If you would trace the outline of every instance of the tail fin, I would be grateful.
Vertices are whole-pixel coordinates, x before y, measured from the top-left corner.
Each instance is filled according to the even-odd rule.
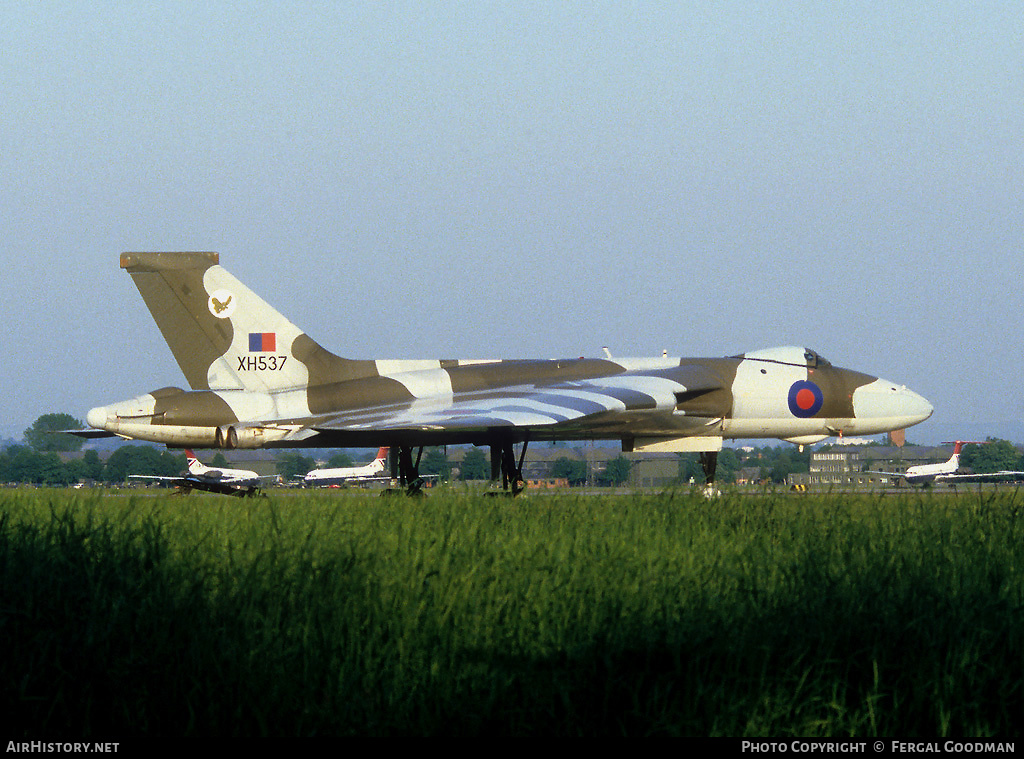
[[[373,463],[375,471],[382,471],[385,469],[388,455],[389,447],[381,447],[378,451],[377,455]]]
[[[305,335],[301,330],[219,265],[219,254],[208,252],[130,252],[121,254],[120,265],[129,272],[192,389],[272,391],[291,389],[366,375],[370,362],[350,361],[331,354]]]
[[[958,440],[954,441],[948,441],[941,443],[944,445],[954,445],[954,455],[959,455],[961,452],[964,445],[983,445],[983,442],[975,441],[969,441]]]
[[[954,465],[959,466],[959,459],[964,445],[982,445],[983,443],[976,441],[964,441],[958,440],[956,441],[948,441],[942,444],[953,444],[954,446],[953,454],[947,463],[956,464]]]
[[[201,463],[191,449],[186,449],[185,453],[189,472],[195,475],[202,474],[207,468],[202,462]]]

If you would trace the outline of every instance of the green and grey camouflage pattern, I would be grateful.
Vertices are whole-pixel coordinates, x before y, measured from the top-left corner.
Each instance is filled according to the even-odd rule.
[[[506,474],[518,474],[510,446],[535,440],[620,440],[624,450],[716,451],[730,438],[778,438],[802,444],[844,434],[875,434],[904,428],[929,418],[933,408],[925,399],[902,385],[833,366],[816,352],[800,347],[779,347],[726,358],[586,358],[539,360],[352,360],[331,354],[219,265],[218,254],[201,252],[167,253],[123,253],[120,264],[132,277],[192,389],[166,387],[127,401],[91,409],[88,424],[107,433],[179,447],[256,448],[266,446],[360,447],[387,446],[400,451],[430,445],[465,443],[494,446]]]

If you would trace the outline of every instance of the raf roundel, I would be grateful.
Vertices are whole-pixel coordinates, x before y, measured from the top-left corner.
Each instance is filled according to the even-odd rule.
[[[819,412],[823,404],[823,395],[821,389],[813,382],[806,380],[801,380],[793,383],[789,390],[788,397],[789,408],[792,414],[799,418],[810,418]]]

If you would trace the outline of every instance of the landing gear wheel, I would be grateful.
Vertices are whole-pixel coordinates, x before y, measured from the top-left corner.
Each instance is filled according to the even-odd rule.
[[[518,460],[514,453],[512,440],[501,440],[491,444],[492,476],[492,485],[500,476],[502,483],[502,491],[496,491],[516,496],[526,488],[526,482],[522,474],[522,469],[529,440],[524,440]]]

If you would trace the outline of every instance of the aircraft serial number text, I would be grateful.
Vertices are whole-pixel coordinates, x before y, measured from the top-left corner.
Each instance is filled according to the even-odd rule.
[[[281,371],[284,367],[288,356],[284,355],[254,356],[238,356],[238,371]]]

